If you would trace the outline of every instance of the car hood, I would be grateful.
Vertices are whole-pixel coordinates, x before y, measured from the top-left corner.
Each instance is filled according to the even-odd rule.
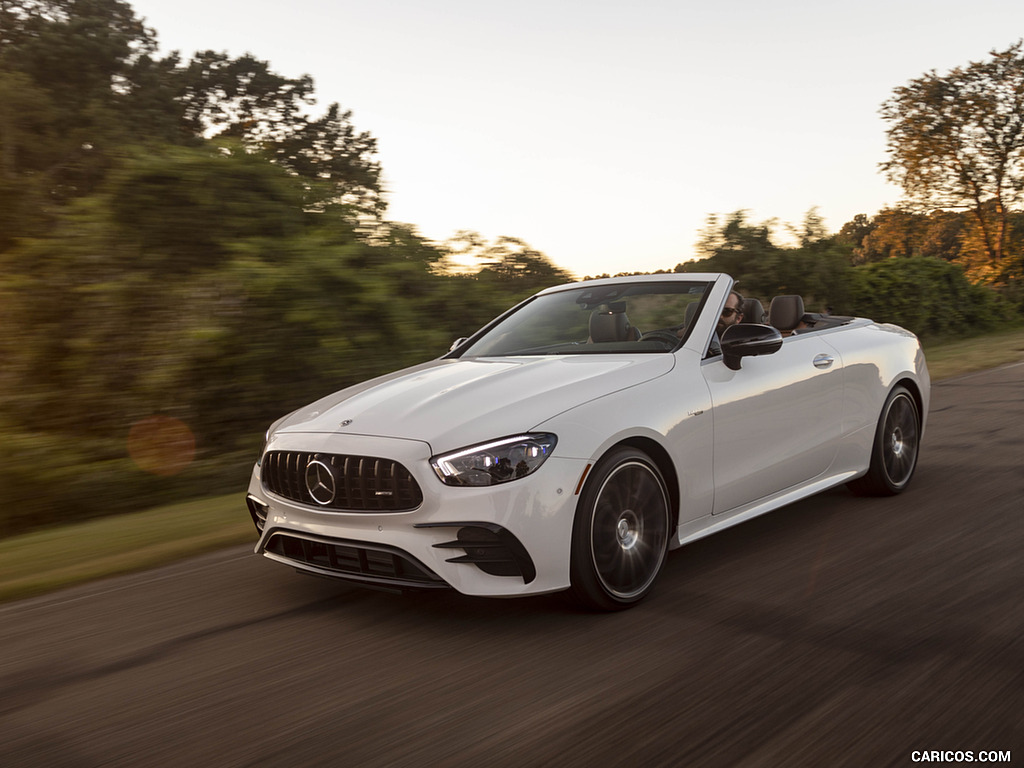
[[[670,354],[645,355],[585,355],[550,357],[446,359],[432,361],[347,388],[290,414],[273,428],[275,434],[308,432],[352,434],[420,440],[429,444],[436,453],[527,430],[577,405],[664,375],[672,369],[676,358]]]

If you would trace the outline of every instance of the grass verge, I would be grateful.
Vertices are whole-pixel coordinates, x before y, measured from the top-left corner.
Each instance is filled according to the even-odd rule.
[[[133,514],[121,515],[25,534],[0,541],[0,602],[24,598],[56,590],[77,583],[150,568],[204,552],[236,544],[255,542],[255,532],[245,506],[243,487],[237,493],[160,507]],[[966,340],[924,344],[933,381],[1024,360],[1024,328]]]
[[[924,348],[930,374],[934,381],[1024,360],[1024,329],[1018,328],[1011,330],[989,335],[960,340],[925,343]]]
[[[207,551],[245,542],[254,543],[256,534],[245,506],[244,490],[237,493],[164,506],[133,514],[120,515],[28,533],[0,541],[0,602],[38,595],[74,584],[104,577],[147,569]]]

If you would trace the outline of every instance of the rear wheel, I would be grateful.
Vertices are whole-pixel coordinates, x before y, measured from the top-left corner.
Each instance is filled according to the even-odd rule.
[[[620,610],[634,605],[647,595],[663,565],[667,550],[671,515],[665,483],[656,465],[644,452],[628,447],[612,450],[596,464],[582,492],[574,522],[571,562],[571,590],[577,601],[590,608],[601,610]]]
[[[876,430],[869,469],[866,475],[849,483],[848,488],[860,495],[895,495],[904,490],[910,482],[916,467],[919,449],[921,426],[920,414],[915,400],[905,387],[897,386],[890,393],[883,407]]]

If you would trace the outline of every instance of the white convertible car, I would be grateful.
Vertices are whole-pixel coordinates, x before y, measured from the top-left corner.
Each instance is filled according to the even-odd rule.
[[[775,297],[766,314],[759,302],[746,300],[742,321],[719,334],[716,328],[734,281],[725,274],[671,274],[594,280],[547,289],[516,306],[437,359],[342,390],[273,423],[249,485],[248,507],[259,534],[256,552],[305,572],[392,589],[452,588],[470,596],[516,596],[566,590],[590,608],[613,610],[632,606],[650,592],[669,550],[844,482],[858,494],[895,494],[906,488],[914,472],[929,403],[930,381],[920,343],[908,330],[862,318],[806,314],[800,296]]]

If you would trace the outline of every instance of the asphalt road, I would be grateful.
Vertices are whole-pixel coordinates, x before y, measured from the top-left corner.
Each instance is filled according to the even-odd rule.
[[[0,608],[0,766],[19,766],[892,766],[915,765],[916,751],[1010,752],[1010,765],[1024,765],[1024,363],[937,384],[918,472],[908,493],[889,499],[859,499],[840,488],[673,552],[655,592],[637,609],[609,616],[573,611],[556,596],[506,601],[468,599],[451,593],[399,597],[303,576],[237,548],[129,578],[115,579]]]

